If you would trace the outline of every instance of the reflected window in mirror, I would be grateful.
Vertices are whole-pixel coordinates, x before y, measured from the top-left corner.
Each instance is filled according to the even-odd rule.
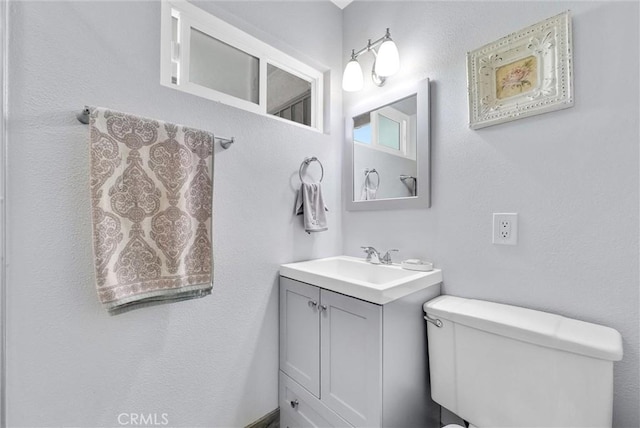
[[[354,121],[354,126],[353,137],[355,143],[370,145],[372,144],[372,131],[371,126],[370,113],[366,113],[357,117],[353,119]]]
[[[401,127],[406,127],[406,121],[398,122],[385,116],[381,115],[379,117],[379,138],[380,144],[393,150],[400,151],[402,138],[401,131]]]

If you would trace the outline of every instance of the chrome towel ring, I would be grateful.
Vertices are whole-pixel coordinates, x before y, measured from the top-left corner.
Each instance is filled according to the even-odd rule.
[[[314,156],[312,157],[308,157],[304,159],[300,166],[299,171],[299,177],[301,182],[303,183],[310,184],[303,180],[302,173],[303,168],[308,165],[312,162],[318,162],[320,166],[321,170],[321,176],[318,182],[322,182],[324,175],[324,169],[322,164],[318,158]]]
[[[369,169],[368,168],[364,170],[365,176],[364,182],[366,187],[367,179],[368,179],[370,174],[375,173],[377,177],[377,182],[375,186],[376,187],[371,190],[376,190],[379,188],[380,182],[380,176],[376,169],[375,168]]]

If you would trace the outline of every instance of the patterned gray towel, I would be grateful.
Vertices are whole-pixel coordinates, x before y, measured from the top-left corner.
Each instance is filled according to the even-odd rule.
[[[213,134],[203,131],[96,107],[91,109],[90,127],[91,157],[90,179],[93,214],[93,238],[96,285],[99,298],[109,312],[113,314],[144,306],[201,297],[212,293],[212,238]]]

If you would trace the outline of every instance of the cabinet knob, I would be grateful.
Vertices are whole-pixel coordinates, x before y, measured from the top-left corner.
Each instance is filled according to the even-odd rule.
[[[327,310],[327,306],[325,305],[320,305],[319,307],[320,311],[325,311]]]
[[[295,409],[299,404],[299,401],[296,399],[295,399],[291,401],[290,402],[291,407]]]
[[[316,307],[318,305],[317,301],[311,300],[308,302],[309,306],[314,307]]]

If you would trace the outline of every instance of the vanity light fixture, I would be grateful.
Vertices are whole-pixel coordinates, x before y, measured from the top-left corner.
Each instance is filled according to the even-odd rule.
[[[385,83],[386,77],[393,75],[399,70],[399,56],[397,48],[391,37],[389,28],[387,28],[384,36],[373,42],[369,39],[366,47],[363,48],[358,51],[352,50],[351,58],[344,70],[342,88],[348,92],[354,92],[362,89],[363,85],[363,74],[362,69],[356,58],[367,52],[372,52],[375,58],[371,74],[372,80],[377,86],[381,86]],[[374,48],[378,48],[377,52]]]

